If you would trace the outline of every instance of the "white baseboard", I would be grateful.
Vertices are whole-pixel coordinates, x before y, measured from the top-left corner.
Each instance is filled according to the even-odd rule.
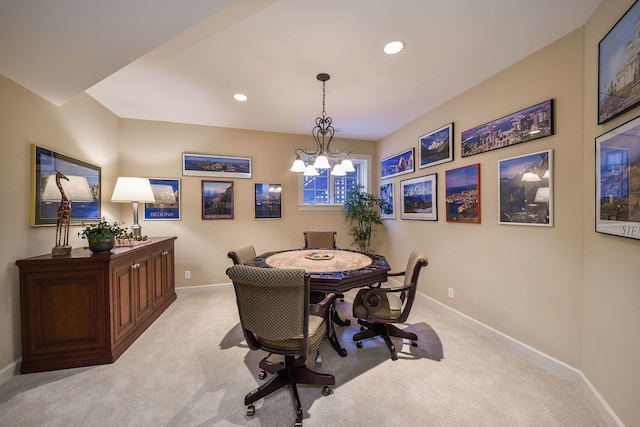
[[[418,291],[418,294],[457,315],[467,321],[467,325],[480,332],[489,335],[513,349],[522,353],[540,365],[562,376],[575,384],[582,389],[607,423],[611,426],[624,427],[624,423],[619,418],[582,371],[571,366],[516,339],[507,335],[440,302]]]
[[[19,374],[20,367],[22,358],[20,358],[5,367],[0,371],[0,385],[1,385],[10,379],[14,376]]]

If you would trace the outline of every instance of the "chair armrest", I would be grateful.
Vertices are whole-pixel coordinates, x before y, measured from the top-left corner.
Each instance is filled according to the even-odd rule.
[[[309,305],[309,313],[312,314],[322,313],[322,312],[326,311],[330,304],[334,301],[336,297],[336,293],[328,293],[322,301]]]

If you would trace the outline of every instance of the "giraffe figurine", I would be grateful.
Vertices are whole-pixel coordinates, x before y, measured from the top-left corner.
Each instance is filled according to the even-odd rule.
[[[71,204],[65,193],[61,183],[61,179],[69,181],[69,179],[63,174],[60,171],[56,170],[56,177],[55,175],[56,184],[61,194],[61,202],[57,212],[56,237],[55,247],[52,250],[52,255],[67,255],[71,253],[71,248],[68,244],[69,229],[71,213]]]

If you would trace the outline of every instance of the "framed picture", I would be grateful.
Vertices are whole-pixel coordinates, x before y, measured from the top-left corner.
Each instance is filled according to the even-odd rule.
[[[66,198],[70,201],[71,209],[70,224],[98,222],[101,217],[101,168],[97,166],[34,144],[32,144],[32,163],[31,167],[32,181],[31,215],[30,226],[57,225],[57,212],[63,198],[56,179],[57,170],[65,177],[58,180]]]
[[[180,211],[181,204],[180,183],[180,179],[158,178],[149,178],[153,193],[154,193],[155,203],[144,203],[144,220],[181,220]]]
[[[380,195],[382,202],[380,211],[382,219],[395,219],[394,206],[394,185],[393,181],[388,183],[382,184],[380,186]]]
[[[437,221],[437,173],[425,176],[401,181],[401,218],[409,220],[422,220]]]
[[[255,219],[282,219],[282,204],[281,202],[282,188],[281,184],[273,184],[257,183],[254,185],[255,191]]]
[[[553,179],[552,150],[547,150],[521,156],[498,161],[499,171],[499,224],[543,226],[553,226]]]
[[[251,178],[252,174],[252,167],[251,158],[207,155],[183,153],[182,158],[183,176],[200,176],[230,178]]]
[[[480,163],[445,171],[446,201],[446,221],[460,223],[481,223],[480,183]]]
[[[216,181],[202,180],[202,220],[227,219],[234,219],[234,204],[233,181]]]
[[[415,171],[414,160],[414,147],[399,154],[383,159],[380,163],[381,175],[381,179],[388,178],[404,174],[413,172]]]
[[[554,135],[553,100],[548,100],[541,103],[461,133],[461,149],[462,157],[466,157],[501,148]]]
[[[637,65],[640,60],[640,52],[638,48],[639,39],[636,27],[640,16],[640,2],[636,1],[603,38],[599,43],[598,76],[598,124],[601,124],[637,106],[640,101],[640,92],[636,89],[640,81],[640,75],[637,71]]]
[[[453,131],[454,125],[451,123],[419,138],[419,152],[420,162],[419,167],[423,168],[451,161],[453,160]]]
[[[640,116],[596,138],[596,211],[596,232],[636,239],[640,239]]]

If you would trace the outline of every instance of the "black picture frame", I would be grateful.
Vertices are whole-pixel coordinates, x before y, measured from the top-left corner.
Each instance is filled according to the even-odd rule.
[[[389,178],[400,175],[415,172],[415,166],[414,162],[415,154],[415,150],[413,147],[398,154],[383,159],[380,163],[381,179]]]
[[[640,1],[636,1],[625,13],[601,40],[598,47],[598,124],[602,124],[636,107],[640,102],[640,75],[637,71],[637,63],[640,59],[640,43],[636,29],[637,22],[640,18]]]
[[[57,212],[60,205],[61,194],[55,185],[56,170],[61,172],[70,179],[60,181],[71,204],[71,210],[70,225],[77,225],[87,223],[98,222],[101,217],[101,167],[32,143],[32,162],[31,169],[32,183],[31,212],[30,225],[34,227],[39,226],[57,225]],[[73,197],[74,189],[66,185],[74,186],[79,189],[78,193],[84,193],[87,197]]]
[[[468,157],[501,148],[550,136],[554,134],[554,109],[553,100],[549,99],[540,103],[465,131],[461,135],[461,157]]]
[[[453,161],[453,146],[454,124],[450,123],[442,127],[419,137],[418,142],[419,150],[420,168],[424,168],[437,165],[443,163]]]

